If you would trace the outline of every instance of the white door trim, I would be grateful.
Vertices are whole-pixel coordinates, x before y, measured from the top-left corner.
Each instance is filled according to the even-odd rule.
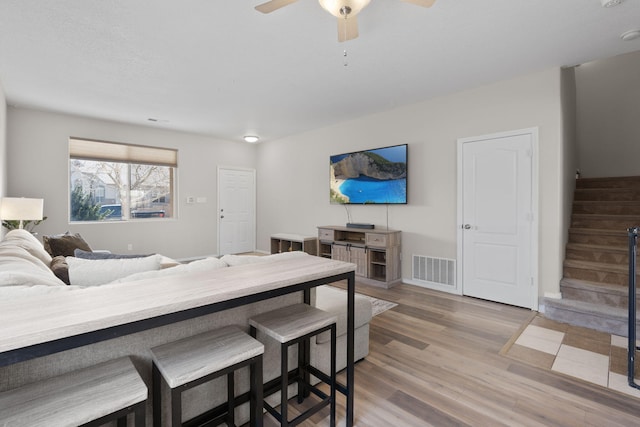
[[[463,222],[463,153],[462,146],[466,143],[523,135],[530,135],[532,143],[532,209],[533,215],[531,227],[531,256],[532,294],[531,309],[537,311],[539,307],[539,276],[538,272],[539,266],[538,254],[539,240],[539,205],[538,201],[539,177],[539,131],[537,127],[529,128],[473,137],[461,138],[457,139],[457,261],[456,265],[457,285],[456,293],[462,294],[464,285],[463,267],[464,263],[463,254],[463,234],[462,230]]]
[[[253,193],[252,197],[253,205],[253,246],[252,250],[256,251],[257,219],[257,213],[256,208],[257,204],[256,199],[256,169],[230,166],[218,165],[216,178],[217,182],[217,194],[216,192],[217,200],[216,210],[217,236],[217,253],[221,255],[220,229],[221,223],[220,200],[220,194],[221,190],[220,185],[220,174],[221,170],[228,170],[250,172],[253,174],[253,178],[252,182],[253,188]]]

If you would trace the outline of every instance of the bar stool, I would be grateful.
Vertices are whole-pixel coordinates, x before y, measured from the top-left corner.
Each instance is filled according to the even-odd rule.
[[[275,417],[282,427],[295,426],[330,404],[330,426],[335,427],[336,397],[336,316],[305,304],[296,304],[255,316],[249,320],[251,336],[256,337],[258,330],[281,344],[281,371],[280,382],[274,387],[273,391],[280,391],[280,413],[265,401],[264,408]],[[310,338],[328,330],[331,330],[331,362],[330,375],[328,376],[309,364],[309,357],[308,350]],[[298,383],[298,402],[301,403],[307,391],[312,392],[322,400],[290,421],[288,418],[288,384]],[[298,343],[298,367],[290,372],[288,368],[288,347]],[[330,396],[309,383],[309,374],[314,375],[330,386]],[[273,390],[268,390],[269,395]]]
[[[162,402],[161,395],[162,381],[170,388],[171,410],[171,426],[182,426],[182,392],[223,375],[227,375],[227,407],[225,413],[210,422],[219,424],[226,421],[231,427],[235,425],[234,409],[236,406],[234,372],[245,366],[250,366],[250,426],[262,427],[262,356],[264,352],[264,345],[251,337],[236,326],[229,326],[162,345],[151,349],[153,362],[153,398],[154,426],[161,426]]]
[[[148,390],[129,357],[124,357],[10,390],[0,393],[0,425],[5,426],[45,427],[54,426],[99,426],[116,419],[119,427],[127,426],[127,414],[135,413],[135,427],[144,427]]]

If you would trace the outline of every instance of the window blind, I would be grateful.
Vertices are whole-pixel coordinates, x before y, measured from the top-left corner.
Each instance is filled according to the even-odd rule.
[[[158,165],[173,167],[177,167],[177,150],[173,149],[162,148],[127,144],[93,140],[72,137],[69,140],[69,157],[75,159],[99,161],[109,161],[113,162]]]

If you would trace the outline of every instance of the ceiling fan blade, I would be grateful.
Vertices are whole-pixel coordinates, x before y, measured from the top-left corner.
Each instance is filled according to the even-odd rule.
[[[402,1],[424,7],[430,7],[434,4],[436,0],[402,0]]]
[[[270,13],[276,10],[295,2],[296,0],[272,0],[265,3],[259,5],[255,7],[255,9],[265,14]]]
[[[337,18],[338,26],[338,41],[342,42],[357,38],[359,34],[358,35],[358,31],[357,16],[351,16],[347,18]]]

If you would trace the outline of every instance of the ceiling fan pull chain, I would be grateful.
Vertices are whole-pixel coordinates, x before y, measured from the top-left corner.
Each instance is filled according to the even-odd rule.
[[[343,63],[344,67],[347,67],[348,66],[347,55],[347,51],[346,48],[343,52],[344,61]]]

